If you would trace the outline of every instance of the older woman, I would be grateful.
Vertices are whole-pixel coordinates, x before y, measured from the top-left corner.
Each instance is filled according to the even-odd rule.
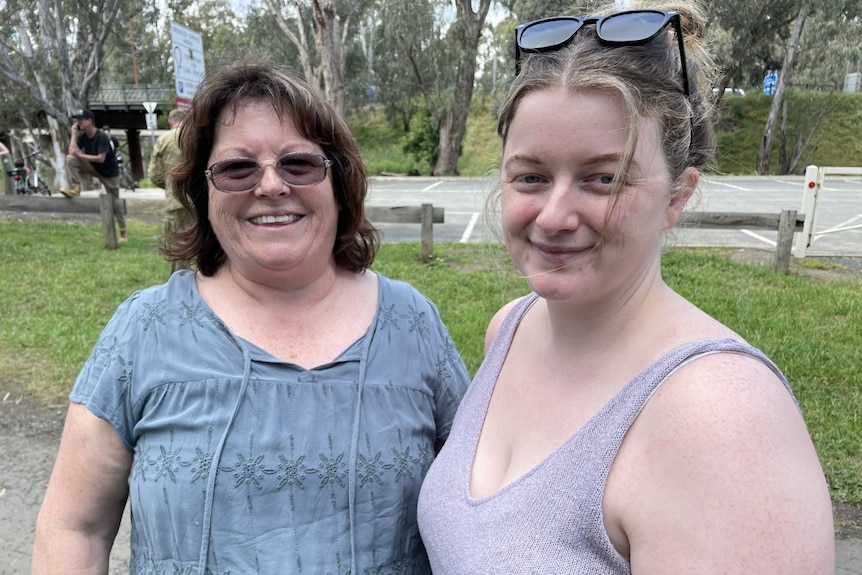
[[[135,573],[356,573],[375,572],[429,573],[429,568],[416,523],[415,506],[421,480],[448,430],[469,376],[433,304],[409,286],[368,271],[377,245],[376,231],[364,216],[366,177],[358,150],[345,124],[321,96],[295,77],[267,65],[245,63],[220,70],[202,83],[179,133],[182,158],[173,175],[180,198],[197,216],[169,256],[196,260],[198,271],[177,271],[166,284],[141,291],[125,302],[105,329],[75,384],[59,454],[38,520],[33,573],[105,573],[108,554],[128,497],[132,509],[131,564]]]

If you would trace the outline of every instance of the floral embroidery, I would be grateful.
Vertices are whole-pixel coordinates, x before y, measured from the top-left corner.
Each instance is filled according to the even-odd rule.
[[[210,556],[204,571],[210,575],[236,575],[243,560],[276,557],[295,573],[416,575],[429,572],[420,540],[409,530],[393,529],[392,509],[407,509],[399,526],[414,521],[419,485],[434,456],[435,425],[449,426],[459,397],[468,383],[453,344],[431,308],[413,292],[391,287],[384,279],[374,331],[370,329],[369,378],[365,383],[358,430],[354,430],[359,372],[354,355],[311,371],[254,356],[246,396],[238,398],[243,373],[232,350],[237,340],[197,297],[165,297],[165,290],[135,296],[100,339],[77,386],[79,400],[100,410],[135,451],[130,473],[135,537],[132,544],[131,572],[141,575],[181,575],[196,571],[205,501],[214,496]],[[351,503],[361,524],[354,534],[358,549],[366,550],[353,573],[349,536]],[[170,380],[177,372],[153,355],[169,349],[172,361],[183,361],[183,380]],[[247,534],[249,545],[239,548],[221,545],[227,532]],[[357,452],[351,452],[351,431],[361,433]],[[235,405],[238,410],[225,438],[224,433]],[[156,521],[170,532],[149,532]],[[218,467],[214,465],[220,443],[225,442]],[[256,548],[264,540],[275,542],[274,546]],[[117,395],[126,403],[116,410]],[[322,541],[320,533],[337,533]],[[211,481],[215,480],[213,493],[206,492]]]

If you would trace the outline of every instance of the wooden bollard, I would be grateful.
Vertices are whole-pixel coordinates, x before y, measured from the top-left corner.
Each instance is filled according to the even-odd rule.
[[[102,221],[104,244],[106,249],[116,250],[118,245],[113,206],[114,197],[106,192],[99,195],[100,212]]]

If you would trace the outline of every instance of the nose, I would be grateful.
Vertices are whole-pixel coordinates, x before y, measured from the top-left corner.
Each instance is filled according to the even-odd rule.
[[[564,232],[574,231],[579,225],[580,219],[578,211],[580,200],[578,192],[573,185],[563,182],[555,184],[545,195],[544,201],[534,222],[545,235],[552,235]]]
[[[277,195],[289,192],[290,188],[281,178],[278,173],[276,164],[266,164],[261,166],[261,179],[258,185],[255,189],[255,194],[262,195]]]

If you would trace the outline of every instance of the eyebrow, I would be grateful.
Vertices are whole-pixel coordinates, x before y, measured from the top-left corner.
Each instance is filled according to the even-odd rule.
[[[622,159],[622,155],[619,153],[609,153],[591,157],[587,161],[582,164],[587,167],[596,165],[609,163],[614,164],[619,164]]]
[[[619,153],[609,153],[591,157],[580,165],[587,167],[608,163],[615,164],[619,164],[622,160],[622,155]],[[506,160],[502,167],[507,168],[511,163],[522,162],[534,164],[542,164],[543,162],[540,156],[533,154],[516,154]],[[631,167],[636,167],[637,163],[633,157],[631,163]]]
[[[504,169],[508,167],[514,163],[521,162],[533,164],[541,164],[542,162],[539,156],[532,154],[515,154],[506,160],[503,165]]]

